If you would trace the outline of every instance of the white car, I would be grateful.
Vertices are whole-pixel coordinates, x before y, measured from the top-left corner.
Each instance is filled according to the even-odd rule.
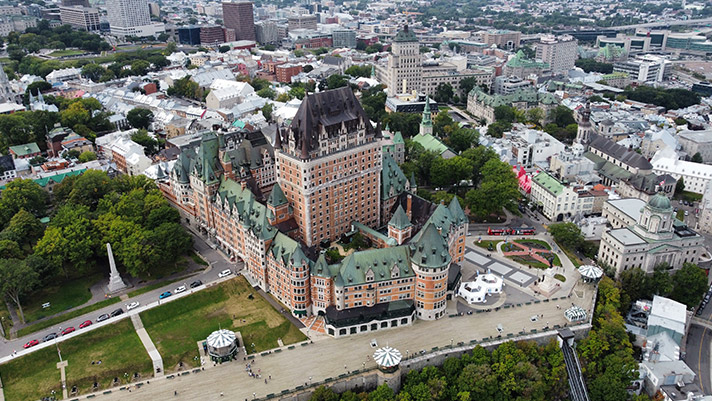
[[[220,278],[226,277],[232,274],[232,271],[229,269],[227,269],[222,271],[218,274],[219,279]]]
[[[182,293],[182,292],[186,291],[186,287],[184,284],[183,286],[179,286],[179,287],[175,289],[174,294]]]
[[[131,310],[137,308],[139,306],[139,302],[136,301],[126,305],[126,309],[129,310]]]

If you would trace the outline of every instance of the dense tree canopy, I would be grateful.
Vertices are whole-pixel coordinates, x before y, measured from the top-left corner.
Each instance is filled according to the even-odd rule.
[[[143,108],[134,108],[128,112],[126,117],[129,123],[132,127],[137,128],[148,129],[149,126],[153,119],[153,113],[151,110]]]

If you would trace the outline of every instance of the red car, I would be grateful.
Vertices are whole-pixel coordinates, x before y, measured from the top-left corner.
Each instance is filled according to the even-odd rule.
[[[92,325],[92,321],[91,320],[87,320],[79,325],[79,329],[84,328],[89,326]]]
[[[61,331],[61,335],[65,335],[75,331],[75,328],[73,327],[68,327]]]
[[[26,349],[34,346],[40,343],[39,342],[39,341],[35,339],[36,340],[32,340],[26,343],[26,344],[22,347]]]

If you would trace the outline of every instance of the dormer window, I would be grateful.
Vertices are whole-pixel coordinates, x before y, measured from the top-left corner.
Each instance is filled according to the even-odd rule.
[[[374,281],[374,277],[375,277],[374,273],[372,269],[369,269],[366,273],[365,277],[366,281],[366,282],[370,282]]]
[[[392,269],[391,270],[391,278],[398,278],[399,276],[399,269],[397,265],[394,265]]]

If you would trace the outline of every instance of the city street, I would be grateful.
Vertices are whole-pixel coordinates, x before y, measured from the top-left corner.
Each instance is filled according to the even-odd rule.
[[[218,272],[230,268],[235,273],[239,272],[243,266],[241,262],[236,264],[228,262],[219,251],[213,249],[201,239],[194,236],[194,248],[210,265],[205,270],[185,279],[185,282],[175,282],[111,305],[63,322],[56,325],[20,338],[12,340],[3,340],[0,344],[0,363],[12,357],[13,351],[17,351],[17,357],[37,350],[43,344],[24,350],[23,345],[33,339],[41,340],[46,335],[52,333],[59,333],[62,328],[73,326],[78,330],[64,337],[58,337],[57,342],[61,342],[65,338],[69,338],[101,326],[112,323],[120,318],[125,318],[127,315],[126,304],[137,301],[142,306],[131,313],[143,311],[149,304],[157,302],[159,294],[168,291],[172,291],[182,285],[187,285],[196,280],[201,280],[205,285],[194,290],[198,290],[210,283],[218,280]],[[109,314],[121,306],[125,313],[117,318],[111,318],[98,325],[95,318],[105,313]],[[79,329],[79,325],[86,320],[90,320],[95,324],[83,329]],[[165,301],[169,301],[176,298],[175,294]],[[185,294],[191,293],[190,289]],[[52,340],[51,344],[56,343]],[[85,304],[80,307],[89,305]]]

